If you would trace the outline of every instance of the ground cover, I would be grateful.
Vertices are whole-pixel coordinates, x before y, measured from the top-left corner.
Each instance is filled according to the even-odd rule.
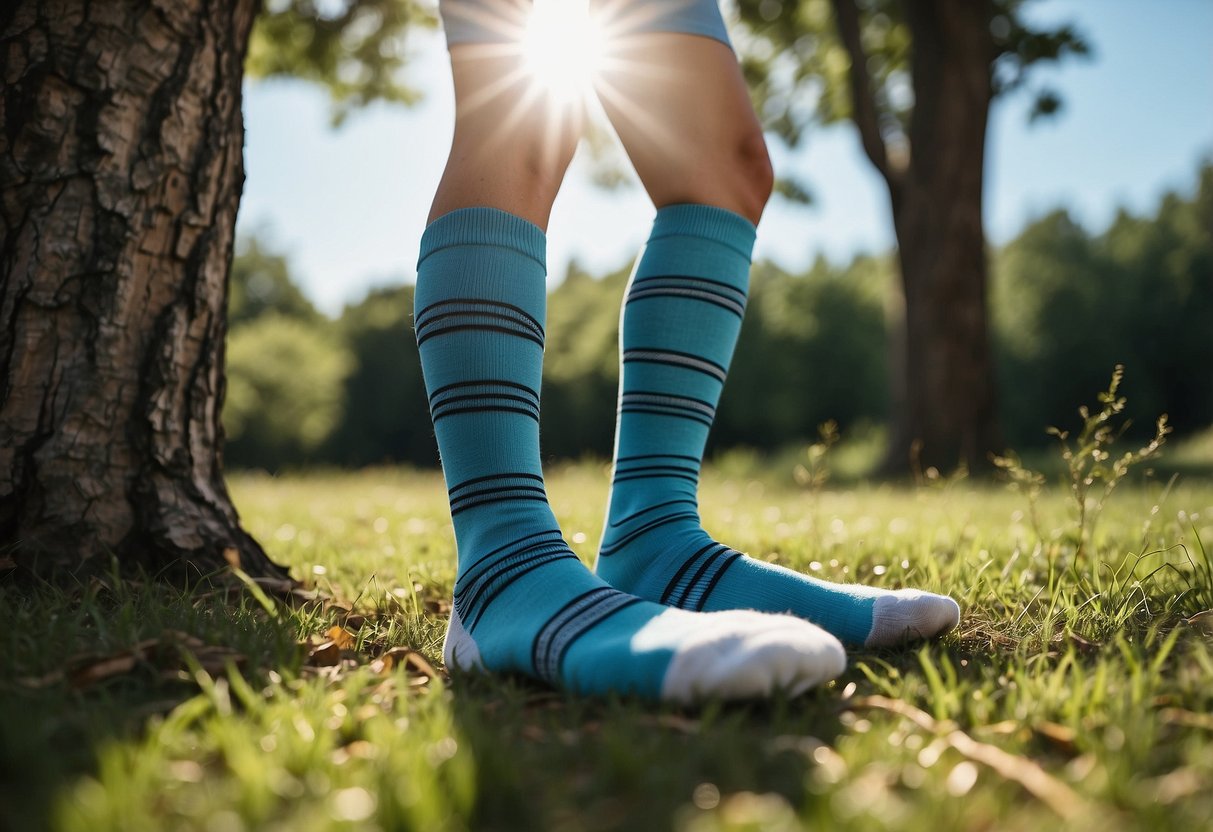
[[[234,495],[248,527],[292,573],[336,603],[267,585],[254,592],[185,591],[99,579],[69,591],[0,586],[0,827],[80,829],[650,829],[873,829],[1204,828],[1213,815],[1213,627],[1200,613],[1213,608],[1213,483],[1201,479],[1126,483],[1111,497],[1079,552],[1076,512],[1065,489],[1047,488],[1035,504],[1001,486],[935,478],[913,486],[798,487],[787,471],[724,464],[707,472],[702,508],[709,530],[738,548],[826,578],[951,592],[965,609],[961,628],[940,642],[887,651],[854,651],[845,677],[805,697],[756,705],[678,709],[623,700],[579,701],[520,680],[447,679],[439,663],[446,602],[454,576],[453,542],[439,474],[398,470],[233,479]],[[586,463],[552,470],[548,487],[569,543],[588,562],[598,541],[607,467]]]

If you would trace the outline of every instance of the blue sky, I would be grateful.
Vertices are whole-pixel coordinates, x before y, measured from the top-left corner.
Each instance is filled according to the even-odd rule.
[[[1027,221],[1059,206],[1066,206],[1092,231],[1105,227],[1120,206],[1147,212],[1165,190],[1190,191],[1197,162],[1213,155],[1213,3],[1208,0],[1039,0],[1029,8],[1035,19],[1073,22],[1095,47],[1093,57],[1042,71],[1034,78],[1061,91],[1066,106],[1058,119],[1027,125],[1028,97],[1020,95],[995,105],[990,126],[985,217],[988,235],[997,244],[1014,236]],[[374,286],[413,280],[416,252],[432,195],[445,161],[453,120],[453,99],[441,36],[425,32],[412,38],[409,80],[427,94],[422,104],[412,108],[378,105],[353,114],[342,128],[330,128],[326,93],[299,81],[250,82],[245,95],[247,179],[237,229],[262,236],[289,256],[293,275],[324,311],[334,314]],[[816,203],[806,208],[773,200],[760,227],[756,254],[799,269],[821,253],[836,260],[892,245],[890,217],[883,185],[863,156],[854,129],[847,124],[812,130],[803,146],[792,153],[771,143],[777,173],[796,175],[810,184]],[[549,230],[549,281],[558,281],[572,257],[598,272],[618,267],[631,257],[647,234],[653,211],[639,185],[608,193],[589,185],[579,158],[558,198]]]

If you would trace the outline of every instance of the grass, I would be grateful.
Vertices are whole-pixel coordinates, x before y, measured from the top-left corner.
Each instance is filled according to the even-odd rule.
[[[725,464],[706,475],[702,510],[712,532],[738,547],[825,578],[952,592],[965,610],[961,628],[941,641],[898,650],[853,652],[846,677],[805,697],[744,706],[658,707],[623,699],[579,700],[515,679],[444,678],[399,648],[409,648],[437,666],[454,561],[453,543],[439,475],[403,471],[236,478],[231,485],[247,525],[277,560],[342,604],[260,602],[253,596],[99,580],[70,592],[0,586],[0,828],[85,830],[246,829],[863,829],[1207,828],[1213,816],[1213,640],[1203,610],[1213,609],[1213,482],[1126,484],[1111,498],[1078,559],[1073,514],[1062,489],[1045,489],[1033,524],[1024,499],[999,487],[943,480],[921,488],[862,485],[813,493],[792,485],[786,471]],[[582,558],[593,558],[607,479],[603,465],[585,464],[553,470],[548,487],[567,538]]]

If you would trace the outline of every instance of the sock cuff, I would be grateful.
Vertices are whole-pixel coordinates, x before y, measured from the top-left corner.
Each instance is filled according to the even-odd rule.
[[[696,237],[713,241],[729,247],[748,260],[751,259],[756,236],[756,228],[748,219],[726,209],[713,206],[697,204],[676,204],[662,207],[658,210],[649,239],[650,243],[667,237],[682,236]]]
[[[418,269],[430,255],[451,247],[467,245],[495,246],[511,250],[532,259],[546,272],[546,236],[542,229],[527,220],[502,210],[488,207],[472,207],[454,210],[438,218],[426,228],[421,241]]]

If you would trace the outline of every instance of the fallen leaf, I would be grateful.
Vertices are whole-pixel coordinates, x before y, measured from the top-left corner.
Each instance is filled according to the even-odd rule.
[[[410,666],[419,673],[429,678],[439,678],[440,675],[424,656],[416,651],[406,647],[397,647],[389,650],[379,658],[393,660],[394,664]]]
[[[940,722],[925,712],[903,701],[877,695],[858,698],[847,703],[846,710],[880,710],[901,716],[937,738],[971,761],[983,764],[1001,776],[1018,784],[1064,819],[1091,817],[1092,808],[1085,799],[1071,788],[1047,772],[1033,760],[1012,754],[998,747],[977,741],[948,722]]]
[[[339,649],[346,650],[350,650],[354,649],[356,639],[353,633],[339,626],[334,626],[329,628],[326,632],[327,639],[337,645]]]
[[[1075,743],[1076,733],[1073,729],[1050,721],[1042,721],[1035,724],[1033,728],[1036,732],[1064,750],[1071,753],[1076,751]]]
[[[223,551],[223,556],[225,560],[232,569],[242,569],[240,553],[238,549],[234,547],[226,547]]]
[[[83,688],[112,677],[130,672],[137,664],[140,657],[133,652],[107,657],[73,671],[69,678],[71,686],[75,688]]]
[[[1188,727],[1204,729],[1213,731],[1213,715],[1194,712],[1189,710],[1173,707],[1168,707],[1159,712],[1160,719],[1168,723]]]
[[[5,571],[15,569],[17,565],[15,560],[6,556],[4,557],[0,557],[0,571]]]
[[[339,665],[341,661],[341,648],[333,641],[326,641],[311,649],[307,660],[310,665],[318,667],[331,667]]]
[[[43,675],[35,677],[22,677],[17,680],[19,684],[29,688],[40,689],[62,682],[65,677],[65,673],[63,669],[57,669]]]
[[[1205,634],[1213,634],[1213,610],[1206,610],[1197,613],[1185,620],[1187,624],[1195,627]]]

